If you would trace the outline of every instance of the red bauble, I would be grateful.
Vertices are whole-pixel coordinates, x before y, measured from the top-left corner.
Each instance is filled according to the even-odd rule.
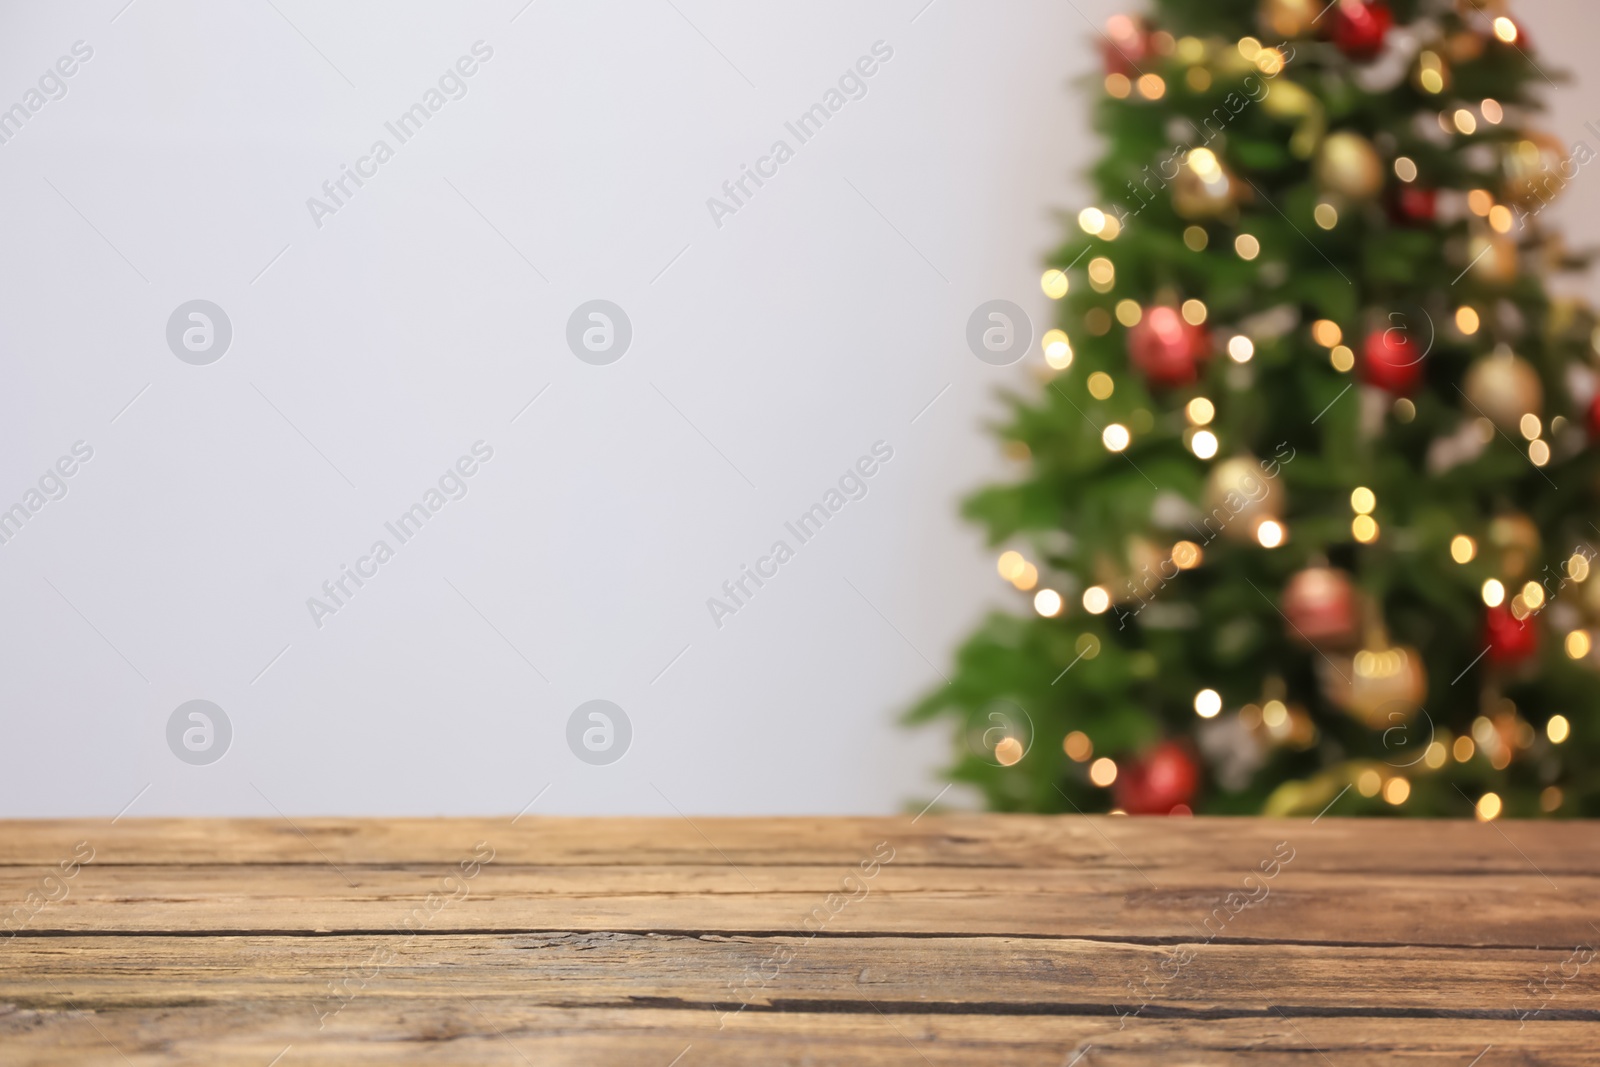
[[[1124,767],[1119,774],[1113,791],[1117,807],[1131,814],[1168,814],[1182,806],[1186,815],[1198,789],[1199,769],[1187,749],[1178,743],[1169,741],[1158,745]]]
[[[1347,56],[1358,61],[1367,61],[1376,57],[1383,48],[1387,34],[1393,24],[1393,15],[1385,0],[1340,0],[1329,14],[1329,34],[1336,46]]]
[[[1142,18],[1119,14],[1108,20],[1102,40],[1102,56],[1106,74],[1121,74],[1131,79],[1141,75],[1141,65],[1151,53],[1150,28]]]
[[[1502,605],[1488,608],[1485,615],[1484,634],[1488,657],[1494,663],[1505,665],[1519,663],[1535,655],[1539,645],[1539,633],[1536,615],[1531,615],[1519,621],[1508,606]]]
[[[1127,341],[1130,362],[1155,386],[1177,386],[1189,384],[1197,379],[1199,361],[1210,354],[1210,334],[1204,327],[1188,324],[1176,308],[1162,305],[1148,309],[1137,324],[1129,330]]]
[[[1392,327],[1387,329],[1370,333],[1365,340],[1362,376],[1366,382],[1398,395],[1408,394],[1416,385],[1422,376],[1423,352],[1404,329]]]
[[[1290,637],[1314,647],[1323,645],[1338,646],[1352,643],[1357,635],[1357,595],[1346,571],[1324,566],[1312,566],[1296,572],[1285,587],[1282,599],[1282,612],[1290,626]]]
[[[1598,391],[1587,409],[1586,418],[1588,433],[1591,440],[1600,440],[1600,391]]]
[[[1437,190],[1403,183],[1395,193],[1390,212],[1391,218],[1398,223],[1430,223],[1435,220],[1437,209]]]

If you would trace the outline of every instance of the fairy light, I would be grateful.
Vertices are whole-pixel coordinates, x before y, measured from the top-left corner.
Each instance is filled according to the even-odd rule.
[[[1493,27],[1493,32],[1500,41],[1510,44],[1517,41],[1519,34],[1516,25],[1510,18],[1503,16],[1494,18]]]
[[[1385,801],[1394,806],[1398,806],[1404,803],[1408,799],[1411,789],[1409,781],[1403,777],[1395,776],[1385,783],[1383,790],[1383,797]]]
[[[1487,822],[1495,819],[1501,814],[1503,807],[1501,799],[1495,792],[1487,792],[1480,797],[1475,806],[1475,816],[1480,821]]]
[[[1254,343],[1247,337],[1243,335],[1236,335],[1228,341],[1227,349],[1229,357],[1234,361],[1241,364],[1249,362],[1253,357],[1255,350]]]
[[[1563,793],[1560,787],[1552,785],[1543,790],[1540,797],[1541,809],[1547,813],[1553,813],[1561,807],[1563,800]]]
[[[1418,83],[1425,92],[1436,95],[1445,89],[1445,78],[1443,62],[1437,53],[1430,50],[1423,50],[1418,57]]]
[[[1082,595],[1082,604],[1086,611],[1095,615],[1102,614],[1108,610],[1111,602],[1109,593],[1103,586],[1095,585],[1087,588]]]
[[[1235,251],[1243,260],[1250,261],[1256,259],[1260,252],[1260,244],[1257,238],[1249,234],[1240,234],[1235,240]]]
[[[1588,633],[1582,630],[1575,630],[1568,633],[1565,639],[1565,650],[1568,657],[1574,660],[1580,660],[1586,657],[1591,649],[1591,639]]]
[[[1021,573],[1012,579],[1012,584],[1020,591],[1028,591],[1034,588],[1038,583],[1039,573],[1037,567],[1031,563],[1024,563]]]
[[[1498,607],[1505,601],[1505,588],[1499,580],[1491,578],[1484,582],[1481,591],[1481,598],[1488,607]]]
[[[1361,515],[1368,515],[1375,509],[1376,499],[1373,491],[1365,487],[1358,487],[1351,492],[1350,501],[1353,511]]]
[[[1184,321],[1190,325],[1196,326],[1204,324],[1208,315],[1208,310],[1205,304],[1196,298],[1184,301],[1181,307],[1181,313]]]
[[[1210,89],[1213,80],[1209,71],[1202,67],[1196,66],[1189,68],[1185,75],[1185,81],[1191,90],[1197,93],[1203,93]]]
[[[1580,552],[1575,552],[1567,562],[1567,574],[1572,581],[1581,583],[1588,577],[1590,568],[1588,559]]]
[[[1357,541],[1363,544],[1369,544],[1377,540],[1379,533],[1379,525],[1370,515],[1359,514],[1352,521],[1352,534]]]
[[[1458,330],[1466,336],[1474,335],[1478,330],[1481,324],[1478,312],[1470,306],[1462,306],[1456,310],[1455,319]]]
[[[1105,448],[1113,453],[1125,451],[1131,441],[1131,435],[1128,428],[1118,423],[1112,423],[1107,426],[1102,433],[1102,440]]]
[[[1186,415],[1191,424],[1198,426],[1208,425],[1214,417],[1215,413],[1214,405],[1209,399],[1202,397],[1197,397],[1189,401],[1185,409]]]
[[[1084,317],[1085,325],[1092,336],[1103,336],[1111,330],[1111,317],[1104,308],[1096,307],[1088,310]]]
[[[1090,758],[1093,752],[1093,744],[1089,737],[1081,731],[1072,731],[1063,739],[1063,750],[1068,757],[1076,762],[1083,762]]]
[[[1108,292],[1114,287],[1115,279],[1115,267],[1111,260],[1105,257],[1096,257],[1090,261],[1087,271],[1091,286],[1096,292],[1103,293]]]
[[[1175,543],[1170,554],[1173,562],[1180,570],[1189,570],[1199,566],[1203,558],[1203,552],[1198,544],[1186,540]]]
[[[1471,537],[1464,534],[1457,534],[1450,543],[1450,551],[1452,559],[1459,564],[1465,564],[1470,562],[1475,558],[1477,549],[1476,543]]]
[[[1097,759],[1090,765],[1089,776],[1091,783],[1098,787],[1103,788],[1109,787],[1116,781],[1118,770],[1116,763],[1108,758],[1102,757]]]
[[[1375,770],[1369,768],[1360,773],[1355,784],[1358,791],[1365,797],[1372,797],[1377,795],[1381,789],[1383,780],[1381,774]]]
[[[1098,236],[1103,232],[1107,218],[1106,214],[1097,207],[1088,207],[1079,212],[1078,221],[1080,228],[1086,233],[1093,236]]]
[[[1257,55],[1253,61],[1258,70],[1270,77],[1275,76],[1283,71],[1285,64],[1284,54],[1276,48],[1263,48]]]
[[[1474,189],[1468,193],[1467,203],[1470,211],[1480,217],[1487,216],[1494,205],[1493,198],[1487,190],[1481,189]]]
[[[996,761],[1003,766],[1011,766],[1019,762],[1025,753],[1023,746],[1019,740],[1013,737],[1004,737],[995,746],[994,753]]]
[[[1126,75],[1119,73],[1111,73],[1105,79],[1105,87],[1108,94],[1117,99],[1126,99],[1132,91],[1132,82]]]
[[[1405,156],[1399,156],[1394,162],[1394,172],[1401,181],[1409,183],[1414,181],[1418,175],[1418,168],[1413,160]]]
[[[1492,124],[1498,124],[1503,121],[1504,115],[1503,109],[1499,102],[1492,98],[1485,98],[1480,105],[1480,110],[1486,120]]]
[[[1476,120],[1472,113],[1465,109],[1459,109],[1454,112],[1452,118],[1455,128],[1463,135],[1471,135],[1476,132],[1477,125]]]
[[[1409,398],[1401,397],[1395,400],[1392,410],[1396,418],[1403,423],[1409,423],[1413,421],[1416,415],[1416,406]]]
[[[1088,392],[1097,400],[1104,400],[1113,395],[1115,387],[1114,381],[1109,374],[1102,371],[1096,371],[1089,376],[1087,383]]]
[[[1549,719],[1546,725],[1546,735],[1551,742],[1557,744],[1563,743],[1570,735],[1570,722],[1564,715],[1556,714]]]
[[[1255,532],[1257,541],[1262,547],[1270,549],[1278,547],[1283,544],[1286,537],[1285,528],[1277,521],[1268,519],[1261,522],[1257,527]]]
[[[1510,209],[1503,205],[1496,205],[1491,210],[1487,219],[1492,229],[1501,234],[1508,234],[1514,226],[1514,217]]]
[[[1325,230],[1333,230],[1337,225],[1339,217],[1337,209],[1332,203],[1322,202],[1314,208],[1313,217],[1319,227]]]
[[[1452,747],[1452,754],[1458,763],[1467,763],[1472,759],[1475,753],[1475,743],[1471,737],[1463,735],[1456,738]]]
[[[1041,287],[1046,296],[1054,301],[1067,295],[1069,287],[1068,276],[1062,271],[1058,269],[1049,269],[1041,276]]]
[[[1201,718],[1208,719],[1213,718],[1220,712],[1222,705],[1221,697],[1216,690],[1208,688],[1200,690],[1195,696],[1193,702],[1194,709]]]
[[[1197,225],[1191,225],[1185,229],[1183,237],[1185,245],[1192,251],[1202,251],[1208,246],[1209,240],[1208,232],[1202,227]]]
[[[1130,298],[1118,302],[1115,308],[1115,315],[1118,321],[1125,327],[1131,328],[1139,323],[1142,317],[1142,309],[1138,303]]]
[[[1261,709],[1262,723],[1275,733],[1288,723],[1288,708],[1281,700],[1273,699],[1265,702]]]
[[[1138,80],[1137,85],[1140,95],[1146,99],[1152,101],[1161,99],[1165,95],[1166,89],[1165,81],[1159,75],[1152,73],[1143,74]]]
[[[1529,446],[1529,457],[1534,466],[1542,468],[1550,462],[1551,452],[1548,443],[1542,440],[1535,440]]]
[[[1014,582],[1024,571],[1027,564],[1020,552],[1009,550],[1000,555],[997,562],[997,569],[1000,577],[1009,582]]]
[[[1222,177],[1222,168],[1214,152],[1208,148],[1201,147],[1196,149],[1189,154],[1187,162],[1193,171],[1204,180],[1209,183]]]
[[[1047,364],[1055,370],[1066,370],[1071,364],[1075,356],[1066,333],[1059,329],[1051,329],[1042,337],[1042,345]]]
[[[1339,345],[1342,339],[1342,330],[1337,324],[1327,319],[1316,320],[1312,327],[1312,338],[1319,345],[1329,348]]]
[[[1545,593],[1543,588],[1539,583],[1531,581],[1524,585],[1521,591],[1521,596],[1530,611],[1539,611],[1545,604]]]
[[[1444,766],[1448,758],[1448,750],[1442,742],[1435,740],[1428,745],[1424,753],[1424,762],[1430,769],[1437,770]]]
[[[1063,600],[1059,593],[1051,589],[1040,589],[1034,598],[1034,607],[1036,612],[1043,617],[1054,617],[1060,614],[1063,606]]]
[[[1117,217],[1113,215],[1106,217],[1104,228],[1098,236],[1103,240],[1109,242],[1115,240],[1120,233],[1122,228],[1121,224]]]
[[[1209,430],[1202,429],[1194,432],[1189,438],[1188,445],[1193,454],[1202,459],[1209,460],[1217,454],[1219,446],[1219,441],[1215,434]]]
[[[1330,352],[1330,363],[1337,372],[1347,373],[1354,367],[1355,359],[1353,350],[1345,345],[1339,344],[1334,346]]]

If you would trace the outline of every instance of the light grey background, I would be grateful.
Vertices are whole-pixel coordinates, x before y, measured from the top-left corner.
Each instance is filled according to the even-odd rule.
[[[65,8],[7,4],[0,42],[0,107],[10,106],[78,39],[95,54],[0,152],[0,190],[10,208],[0,261],[5,388],[0,390],[0,506],[10,506],[78,439],[95,455],[0,553],[0,713],[4,723],[0,816],[144,814],[455,813],[533,812],[887,812],[938,793],[946,732],[906,733],[895,719],[945,668],[954,645],[988,606],[1025,606],[994,577],[993,556],[954,514],[958,497],[1006,468],[983,429],[999,386],[1025,387],[1041,358],[992,368],[966,351],[964,325],[979,302],[1010,298],[1048,326],[1037,264],[1061,233],[1053,212],[1083,207],[1076,176],[1098,153],[1079,76],[1099,71],[1090,28],[1122,5],[1092,0],[735,3],[730,0],[547,0],[452,4],[112,1]],[[776,539],[879,439],[895,452],[853,502],[719,630],[704,603]],[[480,439],[495,457],[319,631],[305,604]],[[632,348],[610,367],[580,363],[563,339],[572,309],[596,297],[616,301],[633,320]],[[164,341],[172,309],[199,297],[227,309],[235,336],[224,359],[203,368],[178,361]],[[566,747],[567,718],[590,699],[614,700],[631,717],[632,749],[608,767],[583,764]],[[196,698],[224,707],[234,732],[230,752],[209,767],[184,764],[165,745],[173,709]],[[1528,11],[1528,30],[1554,66],[1583,67],[1599,17],[1574,1]],[[800,146],[784,128],[881,39],[895,53],[814,140]],[[408,144],[383,130],[480,39],[494,55]],[[705,201],[781,136],[797,153],[735,216],[715,227]],[[305,201],[383,136],[397,155],[317,229]],[[1597,236],[1600,182],[1585,173],[1557,209],[1577,245]],[[1591,93],[1563,90],[1549,128],[1569,142],[1600,112]]]

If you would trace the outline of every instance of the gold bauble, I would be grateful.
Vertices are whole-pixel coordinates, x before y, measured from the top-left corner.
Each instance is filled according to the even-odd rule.
[[[1330,701],[1372,729],[1382,731],[1404,726],[1421,710],[1427,691],[1427,675],[1422,657],[1416,649],[1408,646],[1391,646],[1381,641],[1350,656],[1319,662],[1318,669],[1324,693]]]
[[[1323,5],[1317,0],[1262,0],[1258,14],[1258,22],[1263,32],[1270,37],[1286,39],[1306,36],[1312,32]]]
[[[1192,165],[1185,163],[1172,183],[1172,197],[1174,209],[1181,217],[1191,221],[1209,220],[1231,215],[1242,198],[1248,195],[1243,189],[1242,183],[1219,163],[1215,171],[1204,178]]]
[[[1279,478],[1269,476],[1257,459],[1247,454],[1224,460],[1213,467],[1207,480],[1205,495],[1206,514],[1200,519],[1208,537],[1219,531],[1228,538],[1243,542],[1255,542],[1257,528],[1262,521],[1281,518],[1285,505],[1285,493]]]
[[[1270,92],[1261,98],[1261,107],[1268,114],[1277,119],[1290,120],[1303,118],[1311,115],[1319,109],[1320,103],[1317,97],[1302,87],[1285,79],[1280,79],[1273,84]]]
[[[1507,582],[1518,582],[1530,576],[1540,551],[1541,539],[1537,526],[1527,515],[1517,512],[1507,512],[1492,519],[1487,530],[1487,539],[1499,577]]]
[[[1502,157],[1502,167],[1505,178],[1504,195],[1508,201],[1530,212],[1547,205],[1575,174],[1564,146],[1556,137],[1543,133],[1530,133],[1523,139],[1507,146]]]
[[[1468,414],[1479,414],[1488,418],[1501,430],[1514,438],[1519,437],[1522,418],[1527,414],[1542,415],[1543,389],[1538,373],[1527,361],[1508,352],[1488,355],[1477,360],[1468,369],[1461,387],[1468,402]]]
[[[1468,247],[1469,271],[1475,280],[1487,286],[1498,287],[1508,286],[1516,280],[1519,272],[1518,249],[1515,241],[1505,235],[1491,234],[1472,237]]]
[[[1381,192],[1384,182],[1384,167],[1376,150],[1368,139],[1357,133],[1343,131],[1330,134],[1323,142],[1317,154],[1314,166],[1317,181],[1325,189],[1356,200],[1371,199]]]

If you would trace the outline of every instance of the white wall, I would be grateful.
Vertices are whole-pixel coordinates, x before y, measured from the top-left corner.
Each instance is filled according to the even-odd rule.
[[[1037,261],[1060,234],[1051,212],[1081,207],[1075,176],[1097,153],[1075,77],[1097,67],[1089,28],[1120,6],[1103,0],[769,5],[703,0],[448,4],[111,1],[88,8],[11,7],[0,43],[0,108],[11,104],[80,39],[94,54],[0,151],[0,189],[11,208],[0,260],[5,388],[0,389],[0,507],[16,502],[79,440],[94,454],[0,551],[2,816],[140,813],[514,813],[547,786],[535,812],[884,812],[938,791],[945,732],[905,733],[895,717],[946,668],[951,648],[1001,592],[977,533],[956,521],[955,500],[1003,468],[984,429],[997,385],[1026,383],[1028,367],[991,368],[967,352],[962,331],[977,303],[1007,297],[1043,320]],[[608,367],[581,363],[564,342],[568,315],[594,297],[615,301],[632,319],[632,347]],[[176,359],[164,336],[173,309],[198,297],[222,306],[234,331],[224,358],[201,367]],[[568,751],[568,716],[591,698],[625,708],[634,736],[622,761],[590,767]],[[802,546],[783,530],[879,439],[895,454],[813,542]],[[222,760],[192,767],[168,750],[168,718],[194,698],[224,708],[234,734]],[[480,439],[494,455],[408,545],[383,530]],[[880,39],[894,54],[809,144],[784,129]],[[384,129],[480,39],[494,54],[405,145]],[[798,551],[737,615],[714,627],[705,600],[782,536]],[[397,553],[319,629],[305,602],[380,537]],[[736,214],[715,225],[705,201],[782,137],[796,153]],[[305,201],[383,137],[396,155],[317,227]],[[1596,16],[1542,9],[1530,26],[1538,42],[1576,67]],[[1551,128],[1570,140],[1600,108],[1569,90]],[[1581,182],[1562,209],[1593,232],[1600,186]]]

